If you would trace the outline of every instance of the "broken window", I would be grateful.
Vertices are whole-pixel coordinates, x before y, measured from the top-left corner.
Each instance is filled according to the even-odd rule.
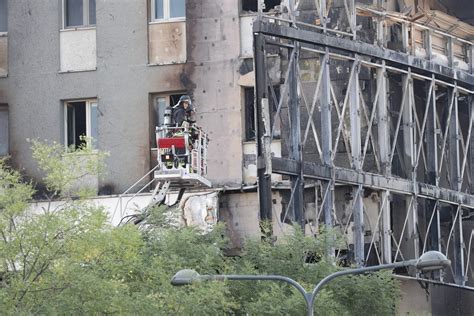
[[[7,4],[7,0],[0,0],[0,32],[7,32],[8,28],[8,17]]]
[[[171,20],[176,19],[181,19],[185,18],[185,0],[151,0],[152,16],[152,20],[155,21]]]
[[[171,95],[162,95],[154,96],[152,99],[151,111],[150,116],[151,119],[150,124],[151,128],[151,132],[153,136],[152,140],[154,141],[155,127],[164,124],[164,114],[165,110],[168,106],[172,107],[177,104],[181,96],[185,94],[173,94]]]
[[[70,27],[91,26],[96,24],[96,0],[63,0],[64,16],[64,27],[66,28]]]
[[[157,153],[156,146],[157,148],[156,139],[156,127],[162,125],[164,122],[164,114],[166,107],[170,106],[171,107],[177,104],[180,98],[184,94],[169,94],[165,95],[162,94],[158,95],[153,95],[151,99],[149,120],[150,124],[150,148],[152,149],[150,153],[150,167],[152,168],[156,166],[157,162]]]
[[[257,12],[258,10],[258,0],[242,0],[242,11],[248,11]]]
[[[9,154],[9,120],[8,107],[5,105],[0,105],[0,156],[5,156]]]
[[[245,140],[250,141],[255,140],[256,134],[255,119],[254,96],[254,88],[252,87],[250,88],[245,88],[244,91],[245,113]]]
[[[242,5],[242,11],[253,12],[258,12],[259,2],[261,2],[260,4],[262,7],[262,11],[264,12],[268,12],[273,9],[281,3],[281,0],[266,0],[262,1],[256,0],[243,0],[241,1]]]
[[[244,88],[244,94],[245,110],[244,108],[245,116],[245,141],[251,141],[255,140],[256,136],[256,122],[254,100],[255,96],[253,87]],[[277,102],[274,102],[272,96],[269,97],[269,103],[271,115],[270,116],[271,120],[271,124],[273,124],[274,116],[276,112],[278,105],[278,101],[280,97],[279,86],[274,86],[273,88]],[[276,130],[277,134],[280,134]],[[279,127],[275,126],[276,129]]]
[[[69,101],[65,103],[65,142],[68,148],[69,147],[77,148],[85,143],[83,142],[90,142],[86,145],[96,148],[96,143],[98,135],[98,117],[97,100],[81,100],[79,101]]]

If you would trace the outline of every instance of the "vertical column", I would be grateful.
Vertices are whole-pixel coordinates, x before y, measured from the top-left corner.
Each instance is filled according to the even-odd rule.
[[[294,43],[294,47],[295,53],[292,61],[290,61],[291,65],[289,73],[289,99],[288,103],[289,109],[290,133],[290,147],[289,158],[294,160],[300,163],[300,172],[298,176],[291,176],[290,178],[293,198],[291,204],[291,208],[294,216],[294,220],[299,224],[304,232],[305,224],[303,209],[303,191],[302,160],[301,130],[300,121],[300,111],[298,99],[298,85],[297,68],[299,57],[299,47],[298,43]]]
[[[411,204],[409,200],[406,205],[411,205],[411,209],[407,209],[408,223],[408,229],[409,239],[412,246],[408,245],[408,252],[412,258],[418,258],[419,254],[419,239],[417,225],[418,227],[417,200],[417,185],[415,165],[415,132],[414,134],[415,125],[413,112],[415,109],[413,85],[413,80],[409,68],[409,73],[404,76],[404,81],[408,81],[406,85],[407,91],[403,94],[405,95],[404,104],[402,115],[403,125],[403,147],[406,176],[413,181],[413,187],[414,193],[411,198]]]
[[[382,46],[380,47],[385,47],[385,21],[384,17],[380,16],[376,18],[377,27],[376,29],[376,33],[377,45]],[[384,1],[380,0],[377,0],[377,10],[379,11],[383,11],[384,9]]]
[[[453,54],[453,39],[452,37],[448,37],[447,39],[446,48],[446,54],[448,58],[448,63],[449,67],[453,68],[453,63],[454,59]]]
[[[358,76],[360,64],[359,62],[357,54],[355,61],[356,67],[353,76],[349,92],[350,119],[351,131],[351,144],[352,164],[352,168],[358,172],[361,172],[361,126],[360,113],[359,90],[359,76]],[[354,234],[354,242],[355,262],[357,266],[363,266],[365,257],[364,254],[364,233],[363,198],[363,189],[361,185],[353,187],[354,208],[353,206]]]
[[[468,160],[470,169],[471,182],[474,178],[474,133],[471,132],[471,136],[469,140],[466,141],[470,142],[470,155]],[[474,95],[470,94],[468,97],[469,111],[469,117],[471,117],[474,110]],[[470,183],[470,193],[474,195],[474,183]]]
[[[267,86],[265,70],[265,39],[263,34],[259,33],[254,33],[254,40],[255,88],[256,101],[255,99],[256,115],[256,127],[257,149],[257,168],[258,186],[259,204],[260,220],[271,220],[272,214],[271,174],[267,172],[267,158],[264,153],[268,152],[265,147],[264,137],[267,132],[269,133],[272,131],[265,131],[264,116],[262,104],[262,100],[267,98]]]
[[[380,155],[380,159],[382,170],[382,174],[387,177],[391,176],[390,153],[390,140],[388,114],[388,101],[387,86],[388,84],[386,74],[385,61],[382,61],[382,67],[377,69],[377,88],[379,92],[377,103],[377,114],[378,142],[377,142]],[[391,250],[391,232],[390,209],[390,204],[388,200],[390,193],[389,191],[381,191],[381,200],[382,202],[380,212],[382,212],[382,230],[383,228],[382,241],[383,263],[392,263]]]
[[[467,51],[469,67],[469,71],[472,75],[474,72],[474,45],[471,44],[467,46]]]
[[[448,103],[454,98],[453,108],[449,122],[449,171],[451,182],[451,189],[457,191],[461,190],[459,149],[459,140],[460,136],[459,131],[458,108],[458,92],[456,87],[452,89],[448,89]],[[452,263],[455,284],[464,285],[464,263],[463,244],[462,221],[462,209],[454,206],[452,208],[453,223],[454,227],[453,232],[453,265]]]
[[[380,155],[381,173],[387,177],[391,176],[390,151],[390,143],[388,107],[388,100],[387,87],[388,83],[385,64],[385,60],[382,60],[382,67],[377,69],[377,87],[378,91],[377,108],[377,133],[378,139],[377,143]],[[391,220],[389,196],[391,191],[381,191],[381,202],[379,212],[382,212],[382,253],[383,263],[392,263],[391,242]],[[381,46],[385,47],[385,21],[380,17],[377,21],[377,41]],[[403,46],[405,52],[408,45],[408,32],[406,23],[402,23]],[[382,10],[382,3],[378,0],[378,7]]]
[[[326,0],[319,0],[320,16],[321,21],[323,28],[323,33],[326,33],[327,23],[327,15],[326,10],[327,12],[326,5]]]
[[[403,50],[405,53],[409,53],[410,47],[410,41],[409,34],[410,24],[409,24],[405,22],[403,23],[402,24],[402,42]]]
[[[436,129],[436,87],[431,81],[425,83],[426,98],[431,100],[429,101],[427,115],[425,136],[426,150],[426,154],[429,159],[427,159],[427,168],[426,183],[438,186],[438,160],[437,137],[438,137]],[[438,217],[435,217],[430,228],[426,233],[428,234],[426,250],[436,250],[440,251],[439,244],[439,234],[438,225],[439,227]],[[433,215],[433,212],[438,212],[434,208],[436,204],[435,200],[426,199],[426,204],[425,217],[428,226],[429,221]],[[430,93],[430,86],[433,84],[433,86]],[[432,79],[434,81],[434,75]]]
[[[321,143],[323,159],[322,160],[325,167],[332,169],[333,165],[332,156],[332,108],[330,98],[330,84],[329,61],[329,55],[327,47],[326,50],[326,58],[320,57],[321,63],[321,67],[323,67],[321,87],[321,97],[320,101],[321,109]],[[323,186],[324,192],[328,192],[324,195],[326,195],[323,206],[324,214],[324,222],[327,227],[333,227],[332,213],[334,198],[334,193],[331,181],[327,181]]]
[[[426,58],[429,60],[433,59],[432,58],[432,30],[430,29],[423,31],[424,42],[424,46],[426,53]]]
[[[350,22],[352,26],[352,28],[351,26],[353,40],[356,40],[357,21],[356,7],[355,0],[350,0],[350,9],[351,7],[350,14]]]
[[[409,38],[410,52],[414,57],[416,54],[416,47],[414,34],[415,30],[415,25],[412,23],[410,23],[410,34],[411,36]]]

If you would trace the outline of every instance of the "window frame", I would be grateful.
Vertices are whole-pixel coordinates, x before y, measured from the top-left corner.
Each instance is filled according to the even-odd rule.
[[[244,142],[255,142],[257,137],[257,121],[255,105],[255,86],[247,86],[242,89],[243,114],[243,133],[242,137]],[[277,122],[274,127],[275,127],[273,139],[279,139],[281,136],[280,126],[279,122],[279,118],[275,118],[275,116],[278,104],[273,104],[273,99],[270,94],[269,101],[271,126],[275,125],[274,124],[274,120],[277,120]],[[275,84],[273,86],[276,96],[278,102],[281,98],[281,93],[280,89],[281,85]],[[252,100],[252,106],[245,101]],[[253,113],[249,113],[249,108],[252,108]],[[248,93],[252,95],[252,99],[247,96]],[[252,136],[251,134],[255,134]]]
[[[186,20],[186,0],[185,3],[185,15],[182,17],[177,17],[171,18],[170,15],[170,1],[173,1],[171,0],[163,0],[163,13],[164,17],[162,18],[156,18],[156,0],[150,0],[150,23],[159,23],[180,22],[185,22]]]
[[[88,139],[87,148],[96,149],[97,146],[91,143],[90,139],[92,136],[92,118],[91,113],[92,113],[91,109],[94,104],[98,108],[98,98],[88,98],[86,99],[75,99],[67,100],[63,101],[64,127],[64,144],[67,151],[73,145],[76,147],[80,144],[68,144],[68,105],[72,103],[85,102],[86,133],[85,135]],[[96,141],[99,139],[95,138],[94,140]],[[96,129],[99,127],[97,125]]]
[[[160,113],[159,109],[155,109],[155,105],[158,106],[158,98],[165,98],[165,107],[171,107],[175,106],[178,102],[176,104],[172,104],[172,97],[175,97],[178,101],[181,96],[186,95],[186,91],[176,91],[178,92],[162,93],[152,93],[151,95],[149,115],[150,129],[150,149],[156,148],[155,136],[155,132],[156,124],[162,123],[160,121],[159,113]],[[155,115],[159,115],[156,118]],[[155,123],[155,117],[157,120]],[[164,114],[164,108],[163,111]],[[152,146],[155,145],[155,147]]]
[[[275,4],[269,8],[266,8],[266,4],[267,5],[265,0],[248,0],[254,2],[255,2],[257,11],[249,10],[245,10],[243,9],[244,5],[244,1],[242,0],[239,5],[239,15],[243,16],[248,15],[257,15],[260,11],[264,13],[269,14],[269,11],[279,5],[283,5],[282,4],[283,1],[280,0],[280,4]]]
[[[83,23],[82,25],[72,26],[67,26],[66,23],[66,1],[68,0],[61,0],[62,4],[62,30],[72,30],[79,29],[96,28],[97,20],[97,15],[96,18],[96,23],[94,24],[90,24],[90,18],[89,14],[90,0],[82,0],[83,2]]]

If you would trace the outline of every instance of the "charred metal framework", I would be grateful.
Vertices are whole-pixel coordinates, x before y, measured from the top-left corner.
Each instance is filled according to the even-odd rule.
[[[452,270],[442,275],[418,276],[473,289],[473,284],[474,188],[471,181],[474,176],[473,120],[474,108],[473,43],[435,29],[372,8],[356,7],[353,0],[342,0],[343,7],[326,7],[326,0],[316,0],[313,24],[303,20],[290,3],[288,16],[259,16],[254,25],[258,169],[260,212],[261,219],[271,219],[272,210],[271,173],[283,174],[291,184],[291,192],[285,212],[304,229],[309,215],[304,213],[306,185],[311,182],[318,190],[314,196],[318,204],[316,220],[352,236],[351,258],[358,266],[391,262],[415,258],[427,250],[440,250],[452,260]],[[281,58],[280,97],[277,101],[273,83],[265,66],[267,58],[276,54]],[[433,57],[431,37],[435,35],[443,38],[446,44],[444,52],[447,62],[443,64]],[[282,158],[271,157],[271,146],[276,122],[281,126]],[[395,32],[400,35],[398,48],[389,47],[387,37]],[[377,207],[375,218],[368,216],[367,201],[370,197]],[[364,24],[373,26],[371,36],[359,31]],[[350,205],[348,214],[338,208],[342,199]],[[424,33],[422,44],[415,42],[415,30]],[[271,98],[277,106],[273,119],[268,105]],[[462,48],[462,56],[454,57],[453,43]],[[331,21],[335,10],[339,10],[337,24]],[[415,52],[420,46],[424,50],[424,57]],[[460,61],[464,67],[457,67]]]

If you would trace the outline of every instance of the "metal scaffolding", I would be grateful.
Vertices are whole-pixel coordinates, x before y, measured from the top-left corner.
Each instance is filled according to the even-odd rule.
[[[474,289],[473,275],[474,261],[471,256],[474,231],[474,186],[470,184],[474,174],[473,122],[474,110],[473,42],[367,7],[357,8],[353,0],[339,1],[345,5],[326,7],[326,0],[318,0],[307,20],[301,15],[292,14],[292,7],[288,16],[259,16],[254,25],[259,196],[261,219],[270,219],[272,206],[271,173],[282,174],[291,184],[291,193],[283,212],[304,229],[309,217],[305,213],[305,183],[314,183],[317,188],[317,221],[351,236],[349,251],[351,260],[359,266],[394,262],[418,257],[427,250],[440,250],[453,261],[453,269],[442,275],[430,275],[432,279]],[[439,63],[432,51],[432,35],[445,39],[446,64]],[[280,57],[282,68],[279,78],[273,78],[266,66],[268,58]],[[271,157],[270,145],[281,133],[282,158]],[[463,48],[463,56],[454,56],[453,45]],[[416,29],[423,33],[422,43],[414,38]],[[274,84],[280,85],[280,98],[275,97]],[[372,33],[360,28],[364,25],[373,25]],[[460,58],[467,67],[455,67]],[[398,34],[399,42],[394,45],[393,34]],[[269,108],[269,99],[273,99],[274,108]],[[424,56],[418,53],[422,48]]]

